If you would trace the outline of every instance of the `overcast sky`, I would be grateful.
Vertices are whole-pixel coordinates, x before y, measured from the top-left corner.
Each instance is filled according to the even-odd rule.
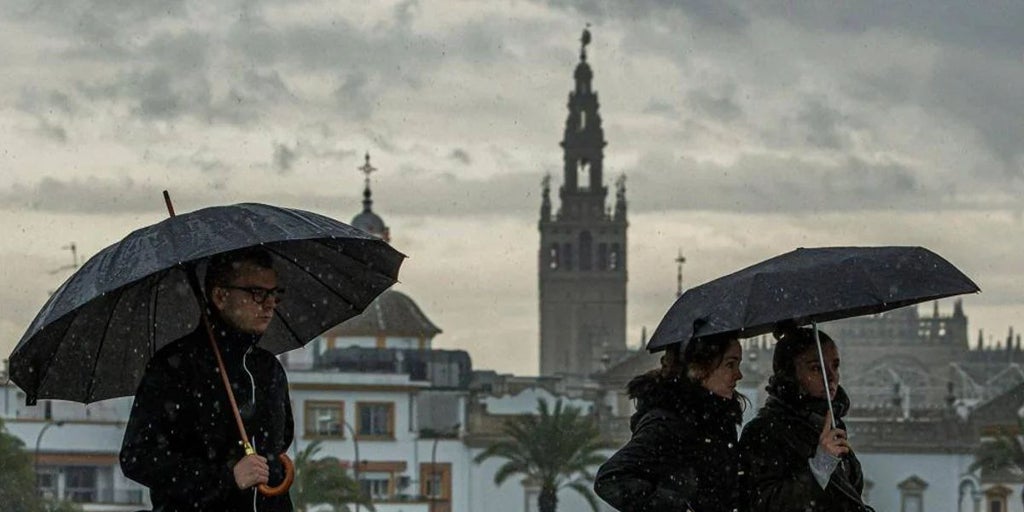
[[[925,245],[961,267],[984,291],[964,299],[972,333],[1002,338],[1010,325],[1024,326],[1021,204],[1024,176],[1024,3],[946,0],[833,2],[746,3],[717,0],[451,2],[244,1],[240,2],[0,0],[0,134],[0,279],[0,355],[12,349],[49,293],[68,275],[71,241],[86,258],[133,229],[165,217],[160,191],[169,188],[179,211],[247,200],[314,210],[347,221],[360,210],[362,153],[373,156],[375,208],[392,228],[394,246],[409,255],[398,289],[412,296],[443,331],[437,346],[469,350],[477,367],[531,375],[538,372],[537,225],[540,177],[551,171],[556,187],[562,182],[560,142],[582,27],[590,23],[594,41],[588,48],[608,143],[605,162],[607,179],[626,174],[629,204],[629,334],[635,346],[643,325],[652,330],[674,298],[676,252],[686,255],[684,278],[688,287],[801,245]]]

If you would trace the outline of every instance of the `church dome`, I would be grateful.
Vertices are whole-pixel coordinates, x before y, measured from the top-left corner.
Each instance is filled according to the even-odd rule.
[[[414,301],[403,293],[389,289],[379,296],[359,315],[329,330],[325,336],[350,337],[364,336],[381,337],[402,337],[431,338],[443,331],[430,321]]]
[[[382,218],[375,213],[369,210],[365,210],[354,217],[351,222],[352,226],[362,230],[379,238],[386,239],[388,230]]]

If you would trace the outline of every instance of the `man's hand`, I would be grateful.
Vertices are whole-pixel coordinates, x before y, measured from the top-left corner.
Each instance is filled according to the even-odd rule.
[[[234,467],[233,470],[235,481],[239,489],[247,489],[259,484],[267,484],[269,480],[269,467],[267,463],[267,459],[257,454],[244,456]]]

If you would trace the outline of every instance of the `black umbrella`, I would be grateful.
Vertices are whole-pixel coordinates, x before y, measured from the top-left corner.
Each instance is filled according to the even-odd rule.
[[[933,252],[921,247],[826,247],[797,249],[687,290],[670,308],[648,342],[647,349],[654,353],[672,344],[710,335],[731,334],[741,338],[756,336],[786,325],[796,326],[882,312],[930,300],[980,291],[977,285],[950,263]]]
[[[676,300],[658,326],[647,345],[649,351],[656,352],[676,343],[683,343],[691,339],[715,335],[732,335],[742,338],[760,335],[785,326],[813,325],[819,363],[825,368],[817,327],[818,322],[878,313],[931,300],[980,291],[977,285],[950,263],[933,252],[921,247],[825,247],[821,248],[802,248],[767,260],[688,290]],[[828,397],[826,374],[822,372],[823,383]],[[837,421],[833,412],[833,428]],[[832,403],[826,399],[831,412]]]
[[[277,354],[298,348],[326,330],[361,312],[376,296],[395,283],[404,256],[383,241],[357,229],[324,216],[305,211],[251,203],[208,208],[177,216],[135,231],[92,257],[50,297],[10,356],[10,377],[26,394],[29,405],[40,399],[61,399],[87,403],[134,394],[149,359],[162,346],[196,329],[200,318],[200,305],[189,282],[205,271],[205,260],[216,254],[252,246],[261,246],[273,255],[280,282],[287,288],[289,298],[281,303],[259,345]]]

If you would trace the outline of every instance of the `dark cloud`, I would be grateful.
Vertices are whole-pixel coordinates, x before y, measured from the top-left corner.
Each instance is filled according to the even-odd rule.
[[[448,157],[464,165],[469,165],[472,163],[472,159],[468,153],[468,152],[460,148],[455,148]]]
[[[62,144],[67,142],[68,137],[65,128],[59,124],[53,123],[44,118],[40,117],[38,121],[36,132],[46,138]]]
[[[287,147],[287,145],[280,143],[275,143],[273,154],[273,166],[279,173],[286,173],[292,170],[292,167],[296,157],[295,151]]]
[[[776,16],[814,33],[847,33],[859,35],[875,29],[910,35],[944,44],[983,50],[986,54],[993,54],[1019,61],[1024,44],[1024,31],[1019,30],[1024,23],[1024,4],[1012,1],[966,2],[956,0],[864,0],[856,2],[830,3],[751,3],[751,13],[762,16]]]
[[[648,102],[643,111],[646,114],[653,114],[672,119],[678,118],[679,114],[678,110],[671,103],[660,100],[653,99]]]
[[[832,163],[820,163],[792,157],[762,156],[744,156],[731,165],[723,166],[686,159],[675,159],[666,154],[648,154],[638,163],[636,171],[628,171],[631,197],[644,198],[629,206],[634,211],[685,210],[715,210],[737,212],[804,213],[808,212],[900,210],[909,211],[955,208],[987,208],[997,206],[989,204],[952,204],[939,193],[923,186],[917,178],[917,171],[895,163],[872,163],[856,158],[848,158]]]
[[[580,14],[588,21],[623,20],[665,22],[665,13],[677,13],[693,19],[695,25],[729,31],[740,31],[749,25],[750,19],[741,7],[735,2],[724,0],[644,0],[624,2],[613,0],[540,0],[541,3],[554,7],[573,11]]]
[[[845,116],[830,106],[821,98],[812,98],[803,105],[796,118],[797,123],[805,131],[805,140],[812,146],[825,149],[838,150],[846,146],[845,136],[842,132],[842,126]]]
[[[32,87],[27,87],[22,89],[17,102],[17,109],[33,114],[43,114],[47,115],[58,114],[69,116],[76,114],[80,109],[77,101],[66,93],[55,89]]]
[[[701,89],[690,91],[687,95],[687,105],[695,112],[712,118],[721,122],[731,122],[741,117],[743,113],[741,108],[733,98],[734,87],[712,91]]]
[[[927,99],[931,108],[948,113],[949,121],[966,123],[974,129],[1004,164],[1002,175],[1024,178],[1024,148],[1020,143],[1020,136],[1024,131],[1024,90],[1020,86],[1024,81],[1024,66],[1019,60],[1012,65],[1000,66],[998,62],[985,61],[966,55],[940,59],[935,68]]]

